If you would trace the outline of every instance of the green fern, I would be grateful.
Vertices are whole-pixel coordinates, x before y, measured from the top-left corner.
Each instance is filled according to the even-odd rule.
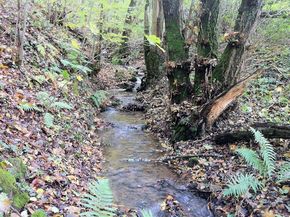
[[[94,216],[101,217],[111,217],[115,216],[116,209],[112,207],[113,205],[113,196],[112,191],[109,184],[109,180],[107,179],[99,179],[98,181],[94,182],[92,182],[89,186],[89,193],[84,195],[84,196],[81,201],[81,203],[88,211],[84,212],[79,215],[83,216],[92,217]]]
[[[153,215],[151,211],[149,210],[141,210],[141,213],[143,217],[153,217]]]
[[[255,192],[257,192],[260,188],[262,185],[260,181],[255,178],[252,174],[248,174],[242,175],[244,174],[240,174],[238,175],[232,176],[230,181],[227,183],[228,188],[224,190],[223,195],[226,196],[231,196],[240,197],[251,189]]]
[[[275,154],[273,146],[269,143],[269,142],[262,134],[262,133],[252,128],[250,128],[253,134],[254,134],[255,140],[259,145],[260,147],[260,152],[264,163],[266,174],[270,177],[275,169]]]
[[[41,109],[36,105],[32,103],[23,102],[17,107],[20,109],[27,112],[36,111],[42,112],[42,109]]]
[[[285,162],[281,167],[279,171],[278,172],[278,182],[289,181],[290,179],[290,162]]]
[[[95,106],[98,108],[102,105],[107,98],[107,92],[102,90],[98,90],[100,91],[96,91],[91,97],[91,98],[93,101]]]
[[[54,116],[50,113],[45,113],[44,116],[44,122],[46,126],[46,127],[51,128],[53,125],[54,127]]]
[[[248,164],[253,167],[253,168],[257,170],[262,174],[264,171],[264,167],[263,162],[260,158],[257,152],[253,150],[246,148],[240,148],[235,151],[244,158],[247,163]]]
[[[51,96],[48,92],[42,91],[38,93],[37,94],[37,98],[44,107],[49,107],[51,103],[55,101],[55,98]]]
[[[51,106],[52,107],[59,109],[66,109],[71,110],[72,108],[72,106],[65,102],[59,101],[52,103]]]

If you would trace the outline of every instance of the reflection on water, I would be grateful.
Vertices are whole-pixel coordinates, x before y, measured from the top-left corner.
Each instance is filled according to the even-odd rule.
[[[196,197],[190,193],[173,187],[179,184],[177,175],[170,170],[166,165],[159,163],[138,161],[133,159],[142,159],[155,160],[162,156],[161,148],[157,140],[151,135],[142,130],[142,126],[144,125],[143,114],[138,112],[122,112],[110,107],[106,112],[102,113],[102,118],[108,122],[112,123],[113,127],[100,131],[103,142],[109,146],[105,148],[104,154],[106,159],[105,167],[106,175],[110,180],[116,203],[127,207],[139,209],[146,208],[150,208],[157,217],[159,209],[159,206],[168,194],[172,194],[187,209],[188,216],[211,216],[206,207],[206,201]],[[134,102],[133,94],[126,93],[115,91],[114,95],[118,98],[125,104]],[[160,180],[166,180],[174,185],[164,185],[160,184]]]

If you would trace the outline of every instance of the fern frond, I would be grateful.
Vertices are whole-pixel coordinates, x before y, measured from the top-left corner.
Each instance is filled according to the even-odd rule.
[[[266,172],[268,176],[271,176],[273,172],[275,169],[275,161],[276,155],[273,147],[269,142],[262,134],[261,132],[251,128],[252,133],[254,134],[255,140],[259,145],[260,147],[260,151],[265,167]]]
[[[253,168],[257,170],[261,173],[265,172],[264,171],[263,161],[260,158],[257,152],[253,150],[246,148],[240,148],[235,151],[239,154],[239,155],[245,159],[246,163],[253,167]]]
[[[93,101],[95,106],[98,108],[102,105],[107,98],[107,92],[102,90],[98,90],[100,91],[96,91],[91,97],[91,98]]]
[[[281,167],[279,171],[278,172],[278,182],[281,182],[290,180],[290,162],[285,162]]]
[[[261,186],[261,182],[255,178],[252,174],[248,174],[242,175],[244,174],[241,174],[231,177],[231,180],[227,183],[228,188],[224,190],[223,195],[226,196],[232,196],[239,197],[246,193],[247,191],[251,189],[255,192],[257,192]]]
[[[111,217],[115,216],[115,213],[116,209],[112,207],[113,203],[113,195],[109,184],[109,180],[107,179],[100,179],[99,181],[93,182],[89,185],[89,193],[84,195],[81,201],[82,206],[83,206],[89,210],[80,214],[82,216],[93,217],[91,216],[104,217]]]
[[[58,102],[53,102],[51,105],[51,107],[59,109],[66,109],[71,110],[73,107],[69,104],[65,102],[61,101],[56,101]]]
[[[21,104],[17,107],[20,109],[27,112],[36,111],[42,112],[42,109],[41,109],[36,105],[32,103],[22,102],[24,103],[19,103]]]
[[[49,107],[52,102],[55,102],[55,98],[51,96],[48,92],[42,91],[40,92],[38,92],[36,96],[37,98],[43,106],[48,107]]]
[[[54,122],[53,124],[54,120],[54,116],[53,115],[49,113],[45,113],[44,116],[44,122],[46,126],[46,127],[50,128],[55,125],[54,124]]]
[[[151,211],[149,210],[141,210],[141,213],[143,217],[153,217],[153,215]]]

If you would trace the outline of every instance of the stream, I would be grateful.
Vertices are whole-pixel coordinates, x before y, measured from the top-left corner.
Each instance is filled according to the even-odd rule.
[[[150,209],[154,217],[163,216],[172,216],[160,210],[160,205],[165,199],[167,195],[171,195],[179,202],[185,216],[194,217],[208,217],[213,216],[208,209],[206,201],[194,195],[186,189],[179,177],[170,169],[165,164],[153,162],[164,155],[162,148],[157,139],[151,134],[143,130],[145,122],[143,113],[139,112],[124,112],[111,107],[100,115],[104,120],[112,125],[111,127],[104,129],[100,131],[101,139],[106,146],[104,149],[104,156],[106,160],[104,167],[105,171],[104,174],[110,181],[114,197],[115,203],[121,206],[127,207],[138,210],[145,209]],[[120,100],[123,106],[134,102],[135,94],[126,92],[122,90],[113,90],[109,93]]]

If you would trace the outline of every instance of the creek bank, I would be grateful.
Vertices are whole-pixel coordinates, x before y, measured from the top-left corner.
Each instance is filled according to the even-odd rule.
[[[236,149],[243,146],[247,146],[253,149],[258,149],[258,146],[253,141],[247,142],[237,143],[221,146],[215,144],[214,139],[217,134],[239,130],[248,130],[252,123],[257,122],[267,122],[267,118],[261,116],[263,111],[268,107],[262,97],[263,93],[257,91],[263,89],[266,84],[264,82],[275,77],[280,78],[273,83],[269,84],[269,95],[274,96],[273,101],[277,100],[279,95],[283,98],[286,93],[278,92],[280,83],[284,82],[285,76],[281,74],[278,76],[275,71],[268,69],[267,78],[261,78],[256,81],[251,82],[249,88],[243,97],[238,102],[240,106],[237,110],[229,112],[230,116],[225,115],[220,118],[214,127],[214,131],[199,140],[182,142],[171,144],[169,140],[172,134],[172,125],[170,112],[176,112],[179,117],[186,116],[191,113],[192,106],[191,103],[185,102],[180,106],[171,105],[168,97],[163,94],[168,92],[168,87],[167,83],[161,81],[156,88],[139,93],[138,97],[146,106],[146,122],[149,130],[172,150],[167,152],[168,156],[179,156],[168,161],[169,164],[176,173],[183,177],[187,183],[193,183],[198,192],[203,192],[207,195],[210,195],[210,201],[209,205],[216,216],[227,216],[228,213],[235,213],[235,208],[240,207],[240,211],[237,215],[252,216],[262,216],[270,212],[283,216],[289,216],[288,203],[289,190],[284,191],[283,189],[289,189],[289,183],[285,184],[269,183],[259,192],[246,199],[240,204],[233,198],[223,197],[222,193],[231,176],[238,172],[249,172],[249,167],[235,152]],[[278,139],[270,141],[273,146],[277,155],[277,168],[281,167],[282,161],[289,161],[289,141]],[[285,109],[274,107],[280,111],[275,114],[275,118],[285,123],[289,122],[289,117],[285,116]],[[269,113],[274,116],[274,110],[270,109]],[[189,158],[184,158],[181,156],[193,156]],[[249,109],[245,113],[244,108]]]

